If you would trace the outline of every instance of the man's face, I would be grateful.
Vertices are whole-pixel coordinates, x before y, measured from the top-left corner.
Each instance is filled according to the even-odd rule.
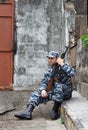
[[[48,56],[48,61],[51,66],[52,66],[56,63],[57,59],[58,58],[53,57],[55,58],[49,57]]]

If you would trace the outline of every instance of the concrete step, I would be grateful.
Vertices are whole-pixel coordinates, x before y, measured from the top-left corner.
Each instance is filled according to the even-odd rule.
[[[61,119],[62,121],[65,125],[67,129],[68,130],[88,130],[88,100],[83,97],[76,91],[74,91],[73,94],[73,96],[70,100],[66,101],[62,104],[61,113]]]

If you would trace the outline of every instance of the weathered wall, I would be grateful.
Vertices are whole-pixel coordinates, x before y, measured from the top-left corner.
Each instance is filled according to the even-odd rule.
[[[77,58],[76,62],[77,74],[77,90],[80,94],[88,99],[88,48],[84,47],[81,40],[78,40],[77,45],[77,55],[76,60]],[[75,8],[77,13],[76,18],[76,28],[79,24],[80,27],[79,32],[79,36],[81,36],[85,34],[88,34],[87,27],[88,29],[87,22],[88,22],[87,19],[87,0],[83,1],[85,0],[79,0],[81,1],[77,0],[74,0]]]
[[[77,53],[77,73],[78,71],[77,78],[78,83],[77,86],[77,91],[80,93],[82,93],[80,94],[88,99],[88,50],[85,46],[84,48],[81,41],[78,42]]]
[[[16,29],[16,33],[15,38],[16,36],[15,42],[17,45],[17,50],[16,54],[14,58],[14,85],[13,83],[14,89],[35,89],[35,87],[39,87],[40,82],[47,67],[47,61],[46,56],[50,50],[57,50],[57,51],[61,49],[64,43],[64,36],[62,35],[63,29],[63,22],[62,7],[63,1],[59,0],[15,0],[15,9]]]
[[[70,1],[71,2],[65,2],[64,4],[65,10],[64,14],[65,26],[64,24],[65,32],[65,44],[68,46],[70,43],[70,41],[74,36],[72,32],[74,31],[75,27],[75,14],[74,3]]]

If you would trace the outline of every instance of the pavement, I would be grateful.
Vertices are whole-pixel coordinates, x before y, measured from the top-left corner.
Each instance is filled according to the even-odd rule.
[[[42,104],[35,108],[33,112],[33,120],[20,120],[14,117],[14,114],[17,112],[24,110],[28,101],[29,97],[31,92],[27,91],[0,91],[0,130],[36,130],[34,129],[43,130],[67,130],[88,130],[88,100],[81,96],[78,92],[74,91],[73,93],[73,97],[69,100],[68,101],[64,101],[61,108],[61,115],[60,119],[54,121],[50,119],[51,110],[53,106],[53,102],[52,101],[47,103],[46,105]]]
[[[53,119],[52,121],[50,117],[52,106],[53,108],[53,103],[52,101],[47,103],[46,105],[42,104],[35,108],[33,112],[33,119],[31,120],[20,120],[14,117],[14,114],[20,111],[23,111],[25,109],[28,99],[30,95],[30,92],[26,91],[0,91],[0,130],[50,130],[48,129],[53,130],[66,130],[66,129],[63,123],[61,122],[61,118],[57,120],[53,121]]]

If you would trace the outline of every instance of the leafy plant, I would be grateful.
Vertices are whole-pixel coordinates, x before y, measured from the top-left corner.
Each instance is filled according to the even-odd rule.
[[[84,34],[86,35],[82,35],[80,38],[82,41],[84,46],[88,48],[88,34]]]
[[[62,112],[61,114],[61,123],[64,124],[65,122],[64,114]]]

